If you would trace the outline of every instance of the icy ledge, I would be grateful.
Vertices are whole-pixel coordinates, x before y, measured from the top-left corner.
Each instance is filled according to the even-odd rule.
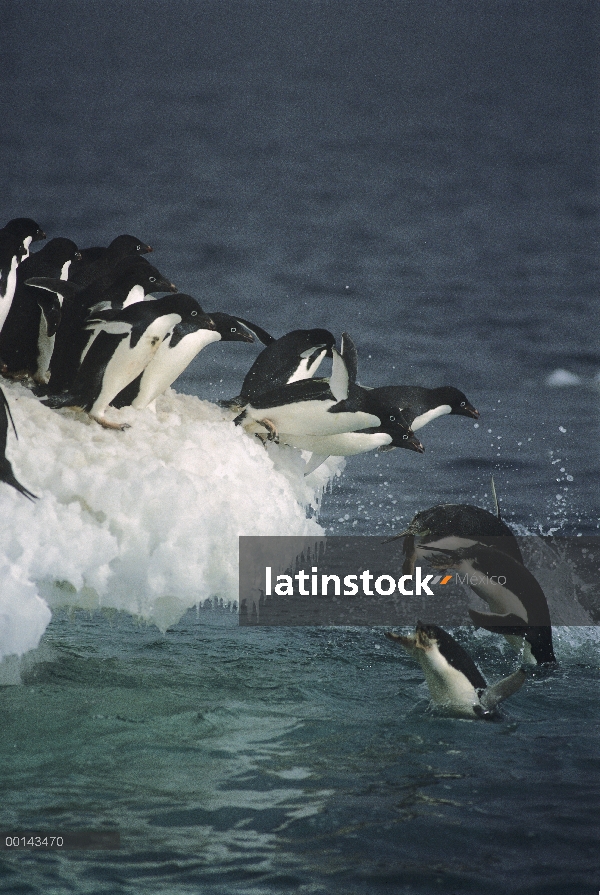
[[[250,439],[214,404],[171,391],[157,400],[157,411],[113,410],[112,417],[132,423],[125,432],[107,431],[81,413],[48,410],[22,386],[2,382],[19,434],[18,442],[10,432],[7,451],[18,480],[41,498],[33,504],[8,486],[0,483],[0,657],[22,654],[36,647],[50,620],[52,608],[65,605],[86,608],[109,607],[126,611],[165,629],[176,622],[188,608],[212,596],[237,602],[238,535],[309,535],[323,533],[315,518],[307,518],[307,509],[317,510],[324,488],[343,466],[343,460],[331,460],[305,480],[300,455],[288,448],[265,451],[257,440]]]

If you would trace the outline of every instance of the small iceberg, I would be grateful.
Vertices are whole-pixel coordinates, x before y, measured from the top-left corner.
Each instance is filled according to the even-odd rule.
[[[560,368],[553,371],[546,379],[545,384],[551,387],[567,387],[580,385],[582,381],[578,375],[564,369]]]
[[[21,655],[37,646],[55,607],[109,608],[128,612],[165,630],[190,608],[211,598],[234,604],[238,599],[238,536],[243,535],[320,535],[324,531],[315,519],[323,492],[345,464],[341,458],[330,458],[313,476],[304,477],[304,461],[298,451],[270,446],[268,450],[231,423],[232,415],[207,401],[169,390],[157,399],[156,411],[128,408],[110,411],[132,427],[122,433],[103,429],[81,412],[50,410],[19,384],[3,382],[19,437],[9,434],[7,453],[18,478],[40,498],[33,504],[12,488],[0,485],[0,572],[3,584],[0,599],[0,656]]]

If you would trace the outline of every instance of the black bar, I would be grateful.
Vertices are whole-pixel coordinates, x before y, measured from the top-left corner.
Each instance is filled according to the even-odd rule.
[[[0,850],[15,852],[26,850],[42,851],[50,849],[60,851],[66,849],[78,849],[93,850],[116,849],[120,848],[120,833],[116,831],[103,831],[51,832],[35,830],[0,831]]]

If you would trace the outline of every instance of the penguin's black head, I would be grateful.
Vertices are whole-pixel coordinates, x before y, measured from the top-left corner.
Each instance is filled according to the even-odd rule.
[[[172,296],[168,296],[160,300],[162,313],[176,313],[180,315],[182,321],[176,325],[181,334],[195,332],[201,329],[215,331],[217,328],[211,316],[204,312],[197,300],[187,294],[182,293]]]
[[[450,413],[454,415],[461,415],[475,419],[479,419],[480,414],[469,401],[464,393],[455,387],[449,386],[445,386],[434,390],[435,400],[442,404],[448,404],[451,408]]]
[[[0,234],[0,269],[5,270],[10,268],[13,258],[16,256],[19,262],[27,253],[27,249],[24,248],[22,240],[18,236],[2,231]]]
[[[58,264],[63,264],[68,261],[81,260],[81,255],[76,244],[72,240],[62,237],[50,239],[40,251],[35,253],[34,258],[39,257]]]
[[[144,263],[139,266],[139,274],[136,280],[137,284],[143,287],[146,294],[155,292],[159,293],[168,292],[175,293],[178,291],[176,286],[161,274],[158,270],[143,259],[138,259]]]
[[[365,410],[377,416],[380,420],[379,430],[387,433],[392,436],[391,446],[409,449],[424,454],[424,447],[415,436],[402,412],[390,403],[382,401],[366,392],[364,396]]]
[[[250,343],[254,343],[254,337],[251,331],[238,319],[230,315],[219,312],[211,312],[211,316],[217,330],[221,336],[221,341],[240,341]]]
[[[110,253],[116,257],[120,258],[130,256],[141,255],[152,252],[152,248],[141,240],[134,236],[126,234],[123,234],[113,239],[109,246]]]
[[[46,235],[39,225],[31,218],[16,218],[11,220],[4,226],[4,230],[18,237],[21,241],[29,237],[34,241],[45,239]]]

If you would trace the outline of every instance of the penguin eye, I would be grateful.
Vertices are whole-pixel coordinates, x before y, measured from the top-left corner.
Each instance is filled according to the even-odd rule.
[[[152,277],[149,278],[150,282],[156,282],[156,278]]]
[[[466,402],[461,402],[460,406],[463,407],[464,407]]]
[[[191,316],[196,316],[197,314],[197,310],[196,312],[195,310],[191,312]]]
[[[395,421],[395,416],[391,416],[389,417],[390,421]]]
[[[406,433],[404,436],[403,434],[403,439],[406,440],[408,439],[408,435]]]
[[[232,333],[235,333],[237,331],[236,328],[237,327],[232,327],[231,330]]]
[[[141,245],[137,245],[136,249],[138,252],[141,251]]]

